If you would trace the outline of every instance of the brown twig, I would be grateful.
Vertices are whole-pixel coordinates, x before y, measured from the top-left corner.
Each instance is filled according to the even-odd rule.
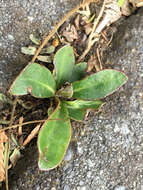
[[[42,122],[40,123],[47,121],[45,120],[36,120],[34,121],[30,121],[23,123],[22,122],[22,126],[30,124],[38,123]],[[13,129],[19,127],[20,124],[15,124],[17,125],[10,126],[0,130],[0,132],[2,132],[9,129]]]
[[[92,31],[89,36],[88,43],[86,48],[82,55],[79,57],[78,62],[79,62],[84,59],[84,58],[90,50],[91,48],[97,40],[96,37],[95,33],[96,27],[97,27],[100,20],[104,12],[105,6],[105,0],[104,1],[98,17],[96,18],[95,18],[93,26]]]
[[[108,42],[108,40],[104,32],[101,32],[101,35],[106,42]]]
[[[99,51],[99,47],[98,49],[97,47],[96,52],[99,63],[100,67],[100,71],[101,70],[103,69],[101,60]]]
[[[113,32],[112,28],[110,28],[112,32],[112,34],[110,39],[108,43],[107,44],[107,48],[109,46],[113,38]]]
[[[85,0],[85,1],[76,7],[74,8],[65,15],[58,23],[54,28],[44,40],[36,52],[33,58],[32,59],[31,63],[32,63],[34,62],[41,51],[42,49],[52,37],[57,31],[62,24],[67,20],[75,13],[81,8],[88,4],[92,2],[98,2],[98,0]]]
[[[36,126],[31,132],[25,140],[23,144],[23,146],[25,146],[38,134],[41,124],[40,124]]]
[[[24,120],[23,116],[19,118],[19,122],[18,135],[21,136],[22,134],[22,128],[23,120]]]
[[[21,126],[25,125],[37,123],[44,122],[47,120],[62,120],[66,121],[66,117],[65,119],[60,119],[56,118],[58,119],[54,118],[56,119],[51,119],[41,120],[29,121],[21,124],[23,125]],[[3,129],[0,129],[0,132],[7,131],[5,130],[13,129],[19,127],[20,124],[15,124],[17,125],[10,126]]]

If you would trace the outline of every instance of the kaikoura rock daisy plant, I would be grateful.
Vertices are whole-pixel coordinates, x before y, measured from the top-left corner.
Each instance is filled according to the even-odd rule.
[[[49,109],[48,116],[39,133],[37,142],[38,146],[39,154],[39,159],[38,163],[39,169],[44,170],[50,170],[58,166],[61,162],[65,154],[71,139],[71,124],[70,119],[78,121],[82,121],[86,113],[87,109],[91,109],[98,110],[104,102],[100,100],[109,95],[125,84],[127,80],[127,76],[122,72],[116,70],[110,69],[106,69],[90,75],[85,77],[87,64],[83,62],[75,64],[75,58],[72,46],[66,45],[57,51],[54,58],[53,62],[54,66],[54,71],[52,72],[47,68],[37,63],[31,63],[26,66],[13,83],[10,89],[10,94],[17,96],[29,94],[37,98],[55,98],[56,106],[55,110]]]

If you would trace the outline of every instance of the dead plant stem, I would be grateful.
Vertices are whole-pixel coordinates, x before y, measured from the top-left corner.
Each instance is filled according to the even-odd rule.
[[[22,122],[22,126],[25,125],[37,123],[44,122],[47,120],[51,121],[52,120],[62,120],[66,121],[66,117],[65,119],[60,119],[56,118],[58,119],[54,118],[56,119],[52,119],[40,120],[30,121],[23,123]],[[19,127],[21,124],[15,124],[17,125],[10,126],[3,129],[0,129],[0,132],[2,132],[6,130],[13,129]],[[68,119],[68,118],[67,117],[67,119]]]
[[[100,71],[101,70],[103,69],[101,60],[99,51],[99,47],[98,49],[97,47],[96,52],[99,63],[100,67]]]
[[[82,55],[79,57],[78,62],[79,62],[84,59],[85,56],[87,55],[91,48],[97,40],[93,38],[95,38],[95,31],[101,18],[103,15],[105,7],[106,0],[104,0],[103,4],[98,17],[96,18],[95,18],[93,26],[92,31],[89,36],[88,43],[86,48]]]
[[[22,126],[25,125],[37,123],[44,122],[47,120],[36,120],[34,121],[30,121],[23,123],[22,124]],[[0,130],[0,132],[10,129],[13,129],[19,127],[21,124],[16,124],[17,125],[13,125]]]
[[[6,190],[9,190],[8,183],[8,168],[9,154],[10,142],[9,137],[8,140],[7,144],[6,157],[6,161],[5,172],[6,186]],[[13,120],[15,110],[17,102],[18,97],[17,96],[14,102],[11,114],[10,122],[9,125],[9,129],[11,127]],[[10,136],[10,132],[8,130],[8,137]]]
[[[84,2],[74,8],[65,15],[58,23],[48,35],[44,40],[36,52],[31,61],[32,64],[34,62],[41,51],[42,49],[52,37],[57,31],[62,24],[67,20],[75,13],[81,8],[88,4],[92,2],[98,2],[98,0],[84,0],[86,1],[82,1]]]

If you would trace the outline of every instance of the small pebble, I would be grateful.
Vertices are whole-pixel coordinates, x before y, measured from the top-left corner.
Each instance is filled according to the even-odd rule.
[[[113,190],[126,190],[125,186],[119,186],[115,187],[115,189]]]
[[[82,182],[81,180],[79,183],[80,186],[83,186],[84,184],[83,180]]]
[[[87,161],[89,167],[92,167],[90,168],[94,167],[95,163],[93,163],[89,158]]]
[[[8,39],[12,41],[14,40],[14,37],[10,34],[8,34]]]
[[[54,187],[52,187],[51,190],[56,190],[56,188]]]
[[[64,188],[64,190],[71,190],[69,186],[67,185],[65,185]]]
[[[64,158],[65,161],[70,161],[72,159],[73,155],[73,153],[71,149],[69,148],[66,153],[65,157]]]
[[[90,178],[92,174],[91,170],[90,172],[89,170],[87,173],[87,178]]]

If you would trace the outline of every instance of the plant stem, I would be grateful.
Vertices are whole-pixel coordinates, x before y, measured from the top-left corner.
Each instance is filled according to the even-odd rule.
[[[47,120],[36,120],[34,121],[29,121],[21,124],[23,125],[21,126],[25,125],[37,123],[44,122]],[[15,124],[17,125],[10,126],[0,130],[0,132],[10,129],[12,129],[16,128],[20,126],[20,124]]]
[[[6,148],[6,158],[5,162],[6,160],[5,171],[6,185],[6,190],[9,190],[8,183],[8,167],[9,155],[10,143],[9,137],[8,139],[8,140]],[[14,102],[13,107],[11,114],[10,123],[9,122],[9,127],[11,127],[13,120],[15,110],[18,97],[17,96]],[[8,130],[8,137],[10,136],[10,132]]]

